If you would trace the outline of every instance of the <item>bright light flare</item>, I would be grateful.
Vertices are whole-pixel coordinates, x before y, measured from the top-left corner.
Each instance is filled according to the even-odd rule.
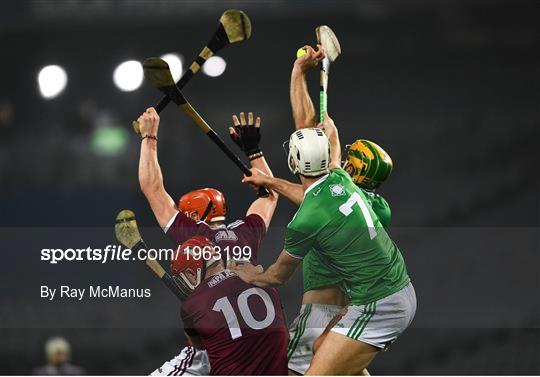
[[[67,87],[68,77],[66,71],[62,67],[58,65],[49,65],[44,67],[39,71],[38,76],[38,84],[40,93],[43,98],[47,99],[51,99],[56,97]]]
[[[209,58],[203,66],[202,69],[205,74],[211,77],[217,77],[223,74],[226,68],[226,61],[222,58],[218,56],[214,56]]]
[[[173,53],[169,53],[161,56],[161,57],[164,61],[168,63],[172,76],[175,82],[178,82],[182,75],[183,67],[182,57],[180,55]]]
[[[122,63],[118,65],[114,71],[113,76],[113,80],[116,86],[122,91],[126,92],[130,92],[138,89],[141,85],[143,81],[144,77],[143,69],[142,64],[138,61],[134,60],[130,60]]]

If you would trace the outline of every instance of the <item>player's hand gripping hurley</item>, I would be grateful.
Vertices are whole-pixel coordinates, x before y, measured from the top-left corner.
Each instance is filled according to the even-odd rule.
[[[341,53],[341,46],[336,36],[330,27],[323,25],[316,28],[317,42],[324,47],[326,56],[322,61],[322,65],[320,73],[320,122],[324,122],[324,115],[327,111],[327,95],[328,79],[330,66],[338,57]]]
[[[167,96],[185,113],[190,117],[193,121],[227,156],[244,174],[248,176],[252,174],[250,170],[234,152],[233,153],[220,137],[206,122],[197,112],[187,100],[175,84],[168,65],[162,58],[148,58],[143,62],[143,67],[145,78],[155,87]],[[258,197],[265,197],[269,196],[269,191],[264,187],[260,187],[258,193]]]
[[[226,46],[235,43],[242,42],[250,38],[251,34],[251,24],[250,20],[246,14],[239,10],[227,10],[220,16],[219,25],[208,43],[199,54],[195,61],[191,64],[189,68],[183,75],[176,85],[181,90],[200,69],[205,62],[217,52]],[[165,95],[156,106],[155,109],[158,114],[168,105],[171,99]],[[132,124],[134,131],[138,134],[140,134],[138,122],[135,120]]]

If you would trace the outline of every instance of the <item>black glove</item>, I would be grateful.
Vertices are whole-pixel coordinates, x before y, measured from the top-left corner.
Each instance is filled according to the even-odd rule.
[[[260,118],[254,125],[251,117],[251,124],[243,125],[235,125],[229,128],[229,134],[234,143],[249,157],[250,156],[260,153],[259,143],[261,139],[260,128]],[[244,124],[246,122],[242,114],[241,118]]]

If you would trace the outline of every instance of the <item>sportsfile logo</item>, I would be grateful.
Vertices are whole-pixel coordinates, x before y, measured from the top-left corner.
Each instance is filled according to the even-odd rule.
[[[169,260],[174,256],[175,250],[171,249],[139,249],[135,252],[132,250],[121,245],[108,245],[104,248],[93,248],[89,246],[85,248],[69,248],[65,249],[55,248],[45,248],[41,250],[41,261],[48,262],[51,264],[58,264],[59,262],[90,261],[105,263],[110,261],[151,260]]]

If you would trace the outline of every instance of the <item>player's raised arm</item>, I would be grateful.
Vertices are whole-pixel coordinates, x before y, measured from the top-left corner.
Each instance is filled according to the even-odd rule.
[[[229,133],[231,138],[246,155],[250,161],[252,168],[256,168],[269,176],[273,176],[272,172],[269,167],[259,146],[261,135],[260,131],[261,121],[260,117],[254,118],[253,113],[249,112],[247,122],[243,111],[239,117],[235,115],[232,116],[234,126],[229,128]],[[271,192],[268,197],[256,199],[251,205],[247,211],[247,215],[256,214],[262,218],[268,228],[274,213],[277,204],[278,196],[275,192]]]
[[[305,74],[306,71],[317,66],[321,60],[325,57],[323,49],[319,46],[317,52],[310,46],[307,45],[302,48],[307,52],[295,61],[291,74],[290,97],[293,117],[296,129],[315,127],[316,123],[316,115],[314,106],[309,94]]]
[[[160,119],[154,108],[148,108],[138,119],[142,137],[139,164],[139,181],[141,189],[147,199],[158,222],[163,229],[177,211],[174,202],[169,194],[165,191],[161,169],[159,165],[157,151],[157,136]]]
[[[339,134],[334,122],[327,112],[325,114],[323,123],[318,125],[324,129],[329,141],[330,145],[330,158],[329,169],[341,167],[341,146],[339,138]]]
[[[234,266],[233,269],[238,276],[247,283],[262,287],[277,286],[285,284],[290,278],[299,264],[301,263],[302,259],[293,257],[285,251],[282,251],[275,263],[270,266],[265,272],[261,265],[255,266],[251,264],[245,264]]]

